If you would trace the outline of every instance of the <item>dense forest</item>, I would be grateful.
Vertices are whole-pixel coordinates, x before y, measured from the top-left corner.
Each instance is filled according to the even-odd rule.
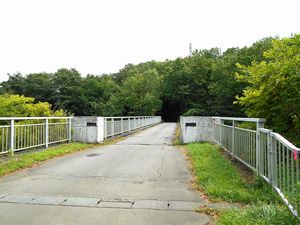
[[[29,104],[44,102],[49,103],[48,108],[54,112],[58,110],[79,116],[88,115],[111,116],[144,115],[161,115],[165,121],[177,121],[180,115],[246,116],[267,118],[268,126],[294,140],[298,139],[300,132],[300,35],[294,35],[288,38],[266,38],[258,41],[249,47],[239,48],[229,48],[223,53],[218,48],[199,50],[195,50],[191,56],[161,62],[151,61],[136,65],[128,64],[117,73],[111,74],[94,75],[90,74],[84,77],[75,69],[60,69],[54,73],[36,73],[24,75],[19,73],[9,75],[9,79],[1,83],[0,92],[3,99],[17,99],[19,94],[32,98],[18,97],[29,100]],[[6,116],[4,108],[14,104],[3,105],[4,101],[0,102],[0,116]]]

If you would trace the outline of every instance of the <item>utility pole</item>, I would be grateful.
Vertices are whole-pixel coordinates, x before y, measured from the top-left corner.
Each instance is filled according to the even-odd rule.
[[[190,41],[189,46],[189,56],[192,56],[192,43]]]

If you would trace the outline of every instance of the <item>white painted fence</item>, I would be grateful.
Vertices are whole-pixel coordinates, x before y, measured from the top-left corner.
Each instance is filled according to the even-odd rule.
[[[93,116],[91,117],[74,117],[73,124],[74,133],[73,138],[76,141],[80,141],[92,143],[98,143],[108,138],[112,138],[119,135],[148,127],[157,124],[161,122],[161,116],[145,116],[123,117],[99,117]]]
[[[300,178],[299,169],[299,157],[300,149],[295,146],[279,134],[271,131],[271,130],[263,128],[265,120],[258,118],[241,118],[219,117],[215,119],[214,128],[215,142],[224,149],[229,152],[232,156],[257,173],[270,184],[283,200],[290,210],[295,216],[299,215],[300,206],[299,197],[299,182]],[[250,122],[256,124],[255,129],[246,129],[238,127],[238,122]]]
[[[72,117],[0,117],[0,154],[2,154],[10,152],[14,152],[31,148],[43,146],[47,148],[50,144],[62,142],[71,141],[71,121]]]
[[[300,176],[299,172],[300,168],[300,158],[299,160],[300,149],[295,146],[279,134],[264,128],[265,119],[259,118],[244,118],[222,117],[191,117],[183,117],[181,120],[181,130],[186,133],[182,135],[182,140],[186,142],[206,141],[210,141],[211,137],[209,134],[213,127],[213,141],[242,163],[257,173],[270,184],[283,200],[293,214],[298,217],[300,210]],[[252,124],[253,129],[245,129],[240,126],[245,122]],[[208,124],[203,126],[203,121],[212,121],[212,125]],[[208,135],[202,135],[200,134],[208,131]],[[188,134],[192,135],[188,138],[183,136]]]
[[[104,117],[104,139],[132,131],[150,126],[161,122],[161,117],[159,116],[139,116],[135,117]]]

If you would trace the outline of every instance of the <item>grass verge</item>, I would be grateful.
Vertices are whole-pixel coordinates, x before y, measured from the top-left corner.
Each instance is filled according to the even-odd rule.
[[[208,143],[200,143],[196,144],[188,144],[188,153],[193,163],[194,171],[197,178],[197,184],[210,199],[217,201],[223,200],[228,202],[251,203],[262,202],[272,203],[280,201],[278,197],[273,192],[270,186],[260,179],[249,179],[249,177],[243,177],[237,168],[226,158],[222,154],[218,148]]]
[[[222,210],[218,215],[217,224],[298,224],[299,221],[288,211],[287,207],[283,205],[278,195],[273,191],[271,187],[261,179],[252,175],[241,173],[239,169],[227,158],[222,153],[216,146],[208,143],[195,143],[187,145],[188,154],[192,162],[197,185],[208,198],[213,201],[221,201],[241,203],[245,205],[245,207],[238,209],[232,209]]]
[[[240,209],[236,209],[226,210],[222,212],[217,220],[217,225],[233,225],[231,224],[240,225],[292,225],[299,224],[299,220],[292,216],[290,212],[288,211],[286,206],[281,205],[269,204],[259,204],[257,205],[252,205],[242,210]]]

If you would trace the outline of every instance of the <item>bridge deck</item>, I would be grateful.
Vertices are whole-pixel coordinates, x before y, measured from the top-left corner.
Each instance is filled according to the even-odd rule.
[[[206,215],[198,214],[193,211],[201,202],[200,195],[191,188],[191,176],[187,168],[186,162],[180,150],[171,145],[175,132],[176,123],[164,123],[139,132],[116,144],[97,148],[48,161],[40,166],[22,171],[0,179],[0,216],[2,224],[73,224],[132,224],[207,224],[210,220]]]

